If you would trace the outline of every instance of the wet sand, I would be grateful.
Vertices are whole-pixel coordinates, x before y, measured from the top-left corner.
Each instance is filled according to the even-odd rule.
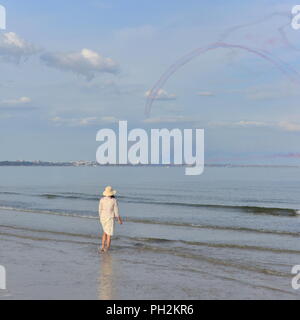
[[[214,265],[212,261],[201,258],[197,260],[176,251],[171,252],[160,247],[159,242],[147,247],[137,242],[129,244],[121,239],[114,240],[111,252],[106,254],[98,254],[98,239],[82,237],[75,235],[63,235],[5,226],[1,225],[0,230],[1,251],[0,256],[0,263],[6,267],[7,273],[7,291],[0,291],[0,299],[101,299],[105,300],[118,299],[249,299],[300,299],[300,294],[296,294],[290,287],[290,278],[282,278],[286,285],[286,290],[278,289],[267,285],[265,280],[259,281],[267,276],[258,273],[256,277],[248,278],[248,270],[241,272],[224,265]],[[277,280],[276,275],[268,275],[269,284],[273,278]]]

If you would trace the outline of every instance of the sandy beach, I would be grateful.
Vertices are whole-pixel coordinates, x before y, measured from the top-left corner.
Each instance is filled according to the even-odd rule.
[[[256,270],[254,278],[251,270],[238,271],[234,265],[230,266],[222,263],[216,259],[214,263],[201,255],[197,259],[178,250],[169,250],[153,240],[152,244],[146,246],[138,241],[133,242],[122,238],[117,238],[114,242],[112,252],[105,254],[98,254],[99,242],[97,238],[57,232],[42,232],[34,229],[26,228],[9,227],[1,225],[0,230],[1,249],[0,260],[7,270],[7,291],[0,292],[0,299],[99,299],[103,300],[118,299],[260,299],[266,299],[271,295],[273,299],[296,299],[300,297],[291,289],[284,290],[271,285],[273,278],[278,284],[278,275],[267,275],[261,270]],[[0,211],[1,217],[25,215],[23,212]],[[289,277],[283,277],[283,282],[289,283]],[[252,279],[247,277],[251,273]]]

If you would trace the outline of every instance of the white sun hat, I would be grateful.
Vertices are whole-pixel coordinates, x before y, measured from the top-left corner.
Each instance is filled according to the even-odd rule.
[[[105,189],[104,193],[103,191],[103,196],[106,196],[107,197],[116,195],[117,191],[116,190],[112,190],[114,189],[110,186],[107,186]]]

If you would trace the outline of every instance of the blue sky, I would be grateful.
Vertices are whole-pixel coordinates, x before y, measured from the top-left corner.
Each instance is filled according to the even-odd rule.
[[[1,72],[0,91],[0,160],[28,159],[55,160],[94,159],[97,147],[95,136],[99,129],[114,126],[118,120],[128,120],[131,127],[172,127],[176,128],[191,127],[206,128],[206,159],[235,159],[251,163],[297,162],[300,132],[299,92],[300,82],[300,31],[291,29],[289,12],[296,3],[292,1],[233,1],[181,1],[177,0],[153,1],[108,1],[94,0],[36,1],[0,0],[7,10],[7,30],[0,32],[0,68]],[[150,119],[145,119],[146,94],[173,63],[176,70],[162,87],[153,103]],[[198,48],[204,48],[219,40],[236,46],[229,48],[220,48],[196,56],[182,66],[175,67],[177,60]],[[237,48],[237,46],[255,50],[266,54],[267,58]]]

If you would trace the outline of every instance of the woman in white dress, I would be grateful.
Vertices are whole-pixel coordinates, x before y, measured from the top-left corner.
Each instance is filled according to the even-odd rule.
[[[100,201],[99,206],[99,211],[100,221],[102,225],[104,233],[102,239],[102,245],[101,252],[105,252],[109,250],[111,243],[111,238],[114,233],[114,219],[118,220],[119,224],[124,224],[119,214],[118,203],[115,197],[116,191],[111,188],[113,187],[108,186],[103,193],[103,197]]]

